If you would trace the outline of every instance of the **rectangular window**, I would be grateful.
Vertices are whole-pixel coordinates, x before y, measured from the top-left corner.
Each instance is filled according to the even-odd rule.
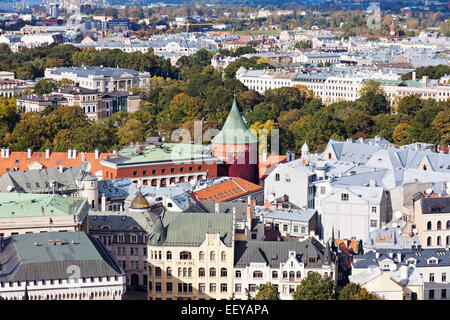
[[[442,282],[446,282],[446,273],[442,273]]]
[[[378,223],[377,220],[371,220],[371,227],[376,227],[374,228],[378,227]]]
[[[442,289],[441,292],[441,299],[446,299],[446,289]]]
[[[240,293],[242,289],[242,285],[240,284],[235,284],[235,292],[239,292]]]
[[[166,292],[168,293],[172,293],[172,282],[167,282],[166,285]]]
[[[377,208],[375,207],[371,207],[371,212],[373,213],[377,213]]]
[[[429,299],[434,299],[434,290],[429,290]]]
[[[320,194],[322,195],[326,193],[326,187],[320,187]]]
[[[210,289],[209,292],[211,293],[215,293],[216,291],[216,285],[215,283],[211,283],[210,285]]]
[[[341,196],[341,201],[349,201],[349,194],[345,193],[342,193]]]
[[[294,229],[294,233],[298,233],[298,226],[294,226],[293,229]]]
[[[434,282],[434,273],[430,273],[429,276],[429,282]]]
[[[275,181],[280,181],[280,176],[277,172],[277,174],[275,174]]]
[[[205,293],[206,288],[205,283],[199,283],[199,292],[201,293]]]
[[[286,232],[288,231],[288,225],[287,224],[283,224],[283,231]]]

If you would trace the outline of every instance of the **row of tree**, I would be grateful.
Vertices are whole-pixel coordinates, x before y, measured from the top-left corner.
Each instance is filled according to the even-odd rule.
[[[330,277],[322,276],[316,272],[311,272],[301,281],[293,295],[293,300],[380,300],[380,298],[375,294],[369,292],[358,284],[350,282],[341,289],[337,290],[336,283]],[[247,292],[249,299],[256,300],[280,300],[278,289],[273,283],[267,283],[258,287],[258,291],[253,299]]]

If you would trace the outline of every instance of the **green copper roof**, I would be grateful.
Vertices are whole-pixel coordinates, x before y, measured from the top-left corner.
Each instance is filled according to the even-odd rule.
[[[222,129],[212,140],[213,143],[228,144],[240,144],[257,143],[257,138],[250,132],[242,118],[237,105],[236,99],[234,98],[233,104],[229,114]]]
[[[200,162],[212,158],[211,151],[211,147],[208,145],[193,144],[177,143],[164,143],[160,146],[153,145],[141,146],[128,146],[118,152],[118,157],[112,157],[102,160],[101,164],[105,166],[114,168],[141,163],[156,163],[177,161],[184,162],[189,162],[196,161]]]
[[[15,193],[0,193],[0,218],[26,217],[41,216],[55,216],[76,215],[80,216],[87,200],[83,198],[69,197],[64,197],[59,195],[37,194]]]
[[[203,213],[186,213],[170,212],[166,211],[162,220],[156,225],[149,237],[149,245],[158,246],[186,246],[199,247],[205,240],[206,234],[220,234],[220,238],[226,246],[231,247],[232,243],[233,223],[233,216],[229,214]]]

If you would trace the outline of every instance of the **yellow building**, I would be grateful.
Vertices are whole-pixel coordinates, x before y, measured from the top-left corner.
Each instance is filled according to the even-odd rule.
[[[148,251],[148,300],[164,300],[189,299],[193,300],[210,299],[230,299],[232,295],[234,252],[234,216],[230,214],[202,213],[183,213],[165,212],[162,219],[158,220],[149,238]]]

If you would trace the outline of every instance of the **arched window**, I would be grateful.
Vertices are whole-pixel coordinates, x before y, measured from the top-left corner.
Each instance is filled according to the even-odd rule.
[[[221,262],[226,262],[226,252],[222,251],[221,254]]]
[[[237,270],[235,273],[235,277],[237,278],[241,278],[241,271]]]
[[[202,262],[205,260],[205,255],[203,251],[200,251],[199,254],[199,261]]]
[[[288,275],[287,271],[284,271],[283,274],[283,279],[287,279]]]
[[[427,166],[425,165],[423,165],[423,170],[427,171],[425,170],[427,170]]]
[[[180,253],[180,259],[183,260],[189,260],[193,257],[191,257],[191,252],[187,251],[183,251],[181,252]]]
[[[431,230],[432,226],[432,225],[431,221],[428,221],[427,224],[427,230]]]
[[[221,268],[221,277],[223,278],[227,277],[227,269],[225,268]]]
[[[182,269],[180,266],[178,269],[178,277],[180,278],[182,275]]]
[[[324,274],[324,277],[328,277],[328,273],[326,271]]]
[[[187,268],[183,268],[183,277],[187,277]]]
[[[450,220],[447,220],[446,225],[446,229],[449,230],[450,230]]]
[[[156,267],[155,270],[155,276],[158,278],[162,277],[161,276],[161,269],[160,267]]]
[[[289,274],[289,278],[290,280],[294,280],[295,274],[295,272],[294,271],[290,271]]]
[[[213,252],[210,252],[210,260],[211,262],[215,262],[215,255],[216,257],[215,252],[211,251]]]
[[[210,268],[210,274],[209,272],[210,277],[216,277],[216,269],[214,268]]]
[[[263,277],[263,273],[260,271],[254,271],[253,274],[253,278],[261,278]]]
[[[300,279],[301,277],[301,272],[299,271],[297,271],[296,276],[297,279]]]
[[[441,221],[438,221],[437,224],[437,230],[441,230],[442,229],[442,225]]]
[[[428,238],[427,236],[427,246],[431,246],[432,244],[432,239],[430,235]]]
[[[450,236],[449,234],[446,238],[446,245],[450,245]]]
[[[437,236],[437,246],[440,246],[441,244],[441,236]]]
[[[171,278],[172,276],[172,271],[170,267],[169,266],[166,270],[167,278]]]
[[[331,153],[328,153],[328,159],[331,159],[332,157]]]
[[[171,251],[167,251],[166,255],[166,259],[168,260],[172,260],[172,252]]]
[[[198,270],[199,276],[200,278],[204,278],[206,275],[205,268],[199,268],[199,272]]]

